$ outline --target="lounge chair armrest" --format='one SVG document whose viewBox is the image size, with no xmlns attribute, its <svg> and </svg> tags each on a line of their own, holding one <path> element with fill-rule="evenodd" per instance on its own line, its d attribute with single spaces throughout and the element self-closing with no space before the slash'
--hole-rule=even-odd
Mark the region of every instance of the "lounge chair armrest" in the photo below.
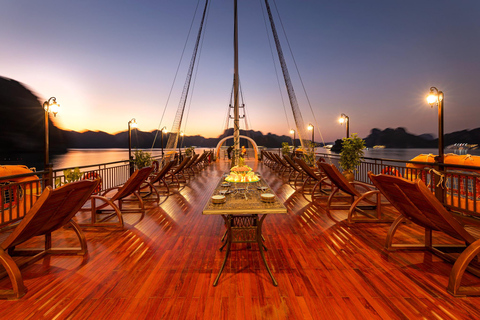
<svg viewBox="0 0 480 320">
<path fill-rule="evenodd" d="M 365 190 L 367 191 L 371 191 L 376 190 L 376 189 L 369 185 L 361 182 L 359 182 L 353 181 L 355 182 L 350 182 L 351 185 L 360 187 Z"/>
</svg>

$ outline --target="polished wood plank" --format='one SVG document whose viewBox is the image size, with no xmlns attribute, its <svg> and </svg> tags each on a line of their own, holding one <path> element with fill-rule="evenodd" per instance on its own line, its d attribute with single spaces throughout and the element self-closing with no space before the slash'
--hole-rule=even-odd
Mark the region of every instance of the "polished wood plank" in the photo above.
<svg viewBox="0 0 480 320">
<path fill-rule="evenodd" d="M 198 173 L 181 192 L 176 192 L 159 206 L 149 203 L 146 216 L 140 220 L 137 214 L 125 214 L 126 230 L 114 231 L 106 229 L 86 230 L 89 253 L 87 257 L 72 256 L 47 257 L 21 270 L 29 292 L 19 301 L 0 301 L 0 319 L 270 319 L 480 319 L 480 298 L 454 298 L 445 291 L 452 265 L 426 252 L 385 252 L 383 248 L 389 225 L 360 223 L 352 225 L 345 222 L 347 211 L 335 210 L 334 216 L 339 222 L 332 221 L 326 214 L 323 199 L 314 204 L 286 183 L 286 177 L 281 177 L 261 163 L 249 162 L 255 171 L 259 171 L 288 209 L 287 215 L 271 215 L 265 220 L 264 231 L 267 261 L 280 286 L 274 287 L 260 257 L 257 245 L 233 244 L 231 255 L 217 287 L 211 285 L 226 254 L 218 250 L 225 227 L 221 217 L 202 215 L 202 210 L 228 164 L 221 160 Z M 413 243 L 423 238 L 422 230 L 408 223 L 397 233 L 401 239 Z M 70 231 L 59 231 L 55 245 L 73 244 L 75 240 Z M 480 282 L 479 278 L 467 274 L 465 282 L 475 284 Z M 442 244 L 456 240 L 441 235 L 435 239 Z M 0 289 L 9 286 L 9 279 L 1 278 Z M 33 248 L 41 240 L 33 239 L 25 245 Z"/>
</svg>

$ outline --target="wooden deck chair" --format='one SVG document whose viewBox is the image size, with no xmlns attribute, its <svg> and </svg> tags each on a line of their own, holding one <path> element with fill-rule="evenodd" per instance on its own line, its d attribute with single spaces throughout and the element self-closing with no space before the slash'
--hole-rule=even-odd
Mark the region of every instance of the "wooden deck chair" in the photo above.
<svg viewBox="0 0 480 320">
<path fill-rule="evenodd" d="M 461 286 L 461 280 L 466 269 L 480 278 L 480 268 L 469 267 L 470 262 L 480 253 L 480 241 L 473 237 L 455 217 L 452 213 L 448 211 L 427 187 L 422 180 L 411 181 L 391 175 L 375 175 L 369 172 L 368 176 L 375 185 L 401 214 L 391 226 L 388 232 L 385 246 L 387 250 L 392 251 L 396 249 L 416 249 L 423 248 L 454 264 L 450 274 L 447 291 L 455 296 L 480 295 L 480 287 L 467 287 Z M 393 239 L 398 228 L 407 220 L 425 228 L 425 243 L 420 245 L 410 244 L 393 244 Z M 465 250 L 458 256 L 452 255 L 452 246 L 448 246 L 448 252 L 442 251 L 442 246 L 433 246 L 432 231 L 440 231 L 452 237 L 463 241 L 466 245 L 459 246 Z"/>
<path fill-rule="evenodd" d="M 318 196 L 318 193 L 322 193 L 326 195 L 325 191 L 322 190 L 322 185 L 332 185 L 329 181 L 327 176 L 319 171 L 314 171 L 314 169 L 310 168 L 304 160 L 300 159 L 296 159 L 296 162 L 300 168 L 304 171 L 307 178 L 305 179 L 301 189 L 306 192 L 308 185 L 313 183 L 313 187 L 310 188 L 311 199 L 313 203 Z"/>
<path fill-rule="evenodd" d="M 196 159 L 192 165 L 192 167 L 193 171 L 197 173 L 201 171 L 203 168 L 206 157 L 208 157 L 209 153 L 210 152 L 204 152 Z"/>
<path fill-rule="evenodd" d="M 164 193 L 166 197 L 162 202 L 168 198 L 169 194 L 169 187 L 164 178 L 174 165 L 176 160 L 171 160 L 164 165 L 156 174 L 150 176 L 147 181 L 143 184 L 140 189 L 143 190 L 149 188 L 150 191 L 146 192 L 141 191 L 142 199 L 149 198 L 154 192 L 159 200 L 161 188 L 163 187 L 166 189 Z"/>
<path fill-rule="evenodd" d="M 273 153 L 272 155 L 276 160 L 278 164 L 278 168 L 279 172 L 282 176 L 285 174 L 290 173 L 291 169 L 292 170 L 290 166 L 280 155 Z"/>
<path fill-rule="evenodd" d="M 90 223 L 79 223 L 80 226 L 85 227 L 91 226 L 98 227 L 115 227 L 123 229 L 124 227 L 124 223 L 122 213 L 129 213 L 133 212 L 142 214 L 140 220 L 143 219 L 145 212 L 145 207 L 144 202 L 139 193 L 140 186 L 145 183 L 153 169 L 152 167 L 145 167 L 135 171 L 125 183 L 121 186 L 108 189 L 97 195 L 92 195 L 90 201 L 87 201 L 79 211 L 84 212 L 90 212 L 91 216 Z M 133 200 L 139 203 L 137 208 L 124 208 L 124 202 L 130 202 Z M 107 222 L 115 216 L 116 216 L 119 222 Z"/>
<path fill-rule="evenodd" d="M 317 161 L 317 165 L 319 169 L 323 170 L 330 181 L 333 189 L 327 201 L 327 205 L 326 210 L 328 215 L 331 219 L 336 220 L 332 216 L 330 210 L 333 209 L 349 209 L 347 220 L 349 223 L 358 222 L 392 222 L 393 220 L 385 217 L 382 213 L 382 208 L 381 193 L 370 186 L 366 184 L 358 182 L 349 182 L 335 166 L 321 161 Z M 342 205 L 333 205 L 331 204 L 339 190 L 350 197 L 350 204 L 348 206 Z M 374 210 L 374 215 L 369 211 Z M 359 217 L 360 214 L 364 217 Z"/>
<path fill-rule="evenodd" d="M 291 167 L 290 176 L 289 174 L 288 180 L 289 184 L 293 189 L 298 190 L 301 188 L 306 178 L 306 174 L 302 168 L 289 156 L 288 155 L 284 155 L 285 162 Z"/>
<path fill-rule="evenodd" d="M 262 157 L 264 164 L 270 168 L 272 168 L 274 164 L 273 160 L 272 160 L 270 152 L 263 150 L 262 151 Z"/>
<path fill-rule="evenodd" d="M 185 156 L 181 163 L 175 166 L 173 166 L 164 178 L 170 189 L 175 186 L 179 191 L 182 190 L 186 183 L 187 179 L 184 174 L 183 171 L 184 168 L 187 164 L 192 158 L 192 156 Z"/>
<path fill-rule="evenodd" d="M 0 298 L 7 299 L 20 299 L 27 291 L 19 268 L 24 265 L 30 264 L 42 258 L 48 254 L 54 254 L 58 255 L 67 254 L 85 255 L 87 252 L 87 247 L 84 234 L 77 224 L 72 219 L 73 217 L 99 184 L 100 180 L 84 180 L 67 184 L 54 190 L 48 185 L 30 210 L 20 222 L 0 245 L 0 262 L 5 267 L 12 284 L 13 290 L 0 290 Z M 65 226 L 71 226 L 78 238 L 80 245 L 78 248 L 52 248 L 52 233 Z M 45 236 L 45 244 L 44 248 L 37 248 L 19 249 L 18 246 L 30 239 L 37 236 Z M 14 261 L 12 257 L 17 255 L 28 256 L 33 256 L 19 265 Z"/>
<path fill-rule="evenodd" d="M 195 170 L 194 172 L 193 167 L 195 163 L 200 156 L 199 154 L 194 154 L 190 160 L 185 166 L 182 171 L 184 174 L 184 175 L 188 180 L 195 175 Z M 185 182 L 187 182 L 186 180 Z"/>
<path fill-rule="evenodd" d="M 274 157 L 272 152 L 270 152 L 266 151 L 265 154 L 268 159 L 267 165 L 273 170 L 275 171 L 277 166 L 278 166 L 277 160 Z"/>
</svg>

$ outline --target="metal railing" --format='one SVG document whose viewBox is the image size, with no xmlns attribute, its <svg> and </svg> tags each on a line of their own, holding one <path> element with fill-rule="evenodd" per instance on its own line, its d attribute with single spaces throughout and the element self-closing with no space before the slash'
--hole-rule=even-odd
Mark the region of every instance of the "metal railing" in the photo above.
<svg viewBox="0 0 480 320">
<path fill-rule="evenodd" d="M 130 175 L 129 170 L 130 165 L 128 160 L 127 160 L 77 167 L 71 167 L 52 170 L 47 170 L 18 175 L 1 177 L 0 184 L 0 229 L 5 226 L 9 225 L 23 218 L 32 207 L 43 190 L 48 186 L 55 188 L 69 182 L 65 174 L 69 170 L 79 169 L 81 173 L 80 179 L 94 179 L 99 176 L 102 179 L 101 188 L 95 192 L 101 192 L 121 185 L 127 181 Z M 156 160 L 162 156 L 152 157 Z"/>
<path fill-rule="evenodd" d="M 371 185 L 371 181 L 368 177 L 368 171 L 377 174 L 383 173 L 395 175 L 412 181 L 418 179 L 423 180 L 429 189 L 434 193 L 435 187 L 435 175 L 440 175 L 440 179 L 444 187 L 444 197 L 443 204 L 451 210 L 475 217 L 480 219 L 480 167 L 449 164 L 441 164 L 429 162 L 408 161 L 400 160 L 371 158 L 365 157 L 355 172 L 355 180 Z M 317 158 L 322 157 L 329 163 L 333 164 L 339 169 L 340 154 L 329 154 L 317 153 Z"/>
</svg>

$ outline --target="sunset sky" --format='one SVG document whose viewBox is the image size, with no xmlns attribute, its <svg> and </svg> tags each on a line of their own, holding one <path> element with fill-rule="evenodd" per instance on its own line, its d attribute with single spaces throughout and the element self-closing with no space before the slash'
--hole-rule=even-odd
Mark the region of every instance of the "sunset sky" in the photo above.
<svg viewBox="0 0 480 320">
<path fill-rule="evenodd" d="M 275 14 L 275 4 L 281 18 L 276 23 L 289 70 L 305 123 L 315 123 L 315 141 L 333 141 L 344 136 L 346 128 L 338 123 L 339 114 L 344 113 L 350 117 L 350 130 L 365 138 L 373 127 L 381 129 L 403 127 L 413 134 L 437 133 L 437 111 L 426 104 L 425 97 L 432 85 L 445 92 L 445 133 L 480 127 L 478 112 L 480 100 L 477 96 L 480 86 L 480 0 L 367 0 L 363 1 L 269 0 Z M 198 10 L 170 100 L 168 96 L 197 5 L 197 0 L 132 1 L 94 0 L 75 1 L 55 0 L 2 0 L 0 14 L 0 75 L 23 83 L 43 100 L 55 95 L 62 108 L 55 120 L 59 127 L 69 130 L 98 130 L 113 133 L 126 130 L 128 121 L 135 117 L 141 131 L 150 131 L 165 126 L 171 128 L 179 102 L 205 1 L 199 1 Z M 251 128 L 262 132 L 288 135 L 293 119 L 276 53 L 270 50 L 271 32 L 266 30 L 263 0 L 239 0 L 239 52 L 240 80 Z M 215 138 L 223 131 L 233 82 L 233 0 L 211 0 L 205 32 L 190 93 L 188 121 L 182 128 L 188 135 L 198 134 Z M 302 81 L 313 110 L 313 115 L 307 102 Z M 280 78 L 281 92 L 278 86 L 275 67 Z M 286 118 L 281 96 L 288 112 Z M 288 38 L 288 44 L 283 33 L 282 25 Z"/>
</svg>

